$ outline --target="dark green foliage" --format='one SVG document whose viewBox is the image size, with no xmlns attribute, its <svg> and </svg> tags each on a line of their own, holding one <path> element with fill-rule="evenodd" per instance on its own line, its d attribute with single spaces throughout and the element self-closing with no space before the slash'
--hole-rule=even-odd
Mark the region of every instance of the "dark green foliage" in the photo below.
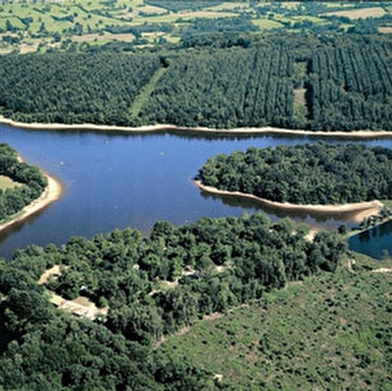
<svg viewBox="0 0 392 391">
<path fill-rule="evenodd" d="M 182 39 L 186 38 L 187 36 L 197 34 L 214 33 L 218 32 L 223 33 L 232 32 L 236 33 L 237 32 L 254 32 L 259 30 L 251 21 L 250 17 L 243 15 L 245 16 L 241 16 L 233 18 L 213 18 L 209 19 L 203 18 L 197 18 L 193 21 L 189 27 L 185 28 L 182 35 Z"/>
<path fill-rule="evenodd" d="M 312 125 L 314 129 L 334 130 L 339 128 L 343 130 L 370 129 L 385 129 L 392 130 L 392 43 L 389 39 L 379 43 L 366 39 L 350 40 L 336 40 L 327 45 L 317 48 L 311 58 L 309 64 L 310 75 L 308 93 L 308 100 Z"/>
<path fill-rule="evenodd" d="M 42 175 L 37 167 L 31 166 L 24 162 L 19 162 L 16 151 L 5 144 L 0 144 L 0 175 L 6 176 L 23 185 L 3 190 L 0 189 L 0 222 L 21 211 L 26 206 L 41 195 L 47 185 L 47 179 Z"/>
<path fill-rule="evenodd" d="M 314 243 L 304 240 L 305 231 L 287 219 L 273 226 L 265 215 L 255 215 L 250 217 L 213 219 L 205 218 L 196 223 L 179 227 L 163 222 L 155 224 L 148 238 L 143 238 L 140 232 L 132 229 L 116 230 L 106 236 L 98 235 L 90 240 L 76 236 L 63 246 L 48 245 L 45 249 L 33 245 L 26 249 L 17 251 L 11 261 L 0 260 L 0 319 L 6 327 L 1 347 L 6 350 L 0 355 L 0 385 L 9 390 L 88 390 L 125 390 L 190 391 L 226 389 L 225 382 L 214 381 L 212 372 L 191 367 L 186 360 L 172 360 L 170 356 L 153 353 L 149 347 L 163 336 L 216 311 L 226 312 L 233 307 L 260 297 L 263 292 L 284 286 L 287 281 L 300 279 L 323 270 L 334 271 L 347 248 L 341 236 L 326 232 L 316 236 Z M 54 308 L 49 302 L 47 289 L 72 297 L 82 294 L 101 304 L 109 303 L 110 309 L 107 319 L 94 322 L 75 318 Z M 62 266 L 60 278 L 47 282 L 45 288 L 36 282 L 44 271 L 55 264 Z"/>
<path fill-rule="evenodd" d="M 88 123 L 135 126 L 160 123 L 184 126 L 208 126 L 214 128 L 253 127 L 272 126 L 303 129 L 347 130 L 366 129 L 391 129 L 392 119 L 392 45 L 389 36 L 362 35 L 348 34 L 344 36 L 318 37 L 309 35 L 266 36 L 237 32 L 238 28 L 249 31 L 255 27 L 246 16 L 212 20 L 198 19 L 191 25 L 184 23 L 182 27 L 183 34 L 179 45 L 163 45 L 137 52 L 133 43 L 120 42 L 90 47 L 83 53 L 51 53 L 17 56 L 17 55 L 0 56 L 0 114 L 21 121 L 36 122 Z M 155 89 L 142 105 L 139 116 L 131 116 L 130 109 L 138 94 L 162 65 L 168 69 L 158 81 Z M 144 24 L 131 29 L 139 37 L 143 32 L 170 29 L 170 25 Z M 306 101 L 297 97 L 304 93 L 295 89 L 306 89 Z M 123 32 L 123 27 L 112 26 L 111 32 Z M 168 60 L 165 66 L 159 59 L 163 57 Z"/>
<path fill-rule="evenodd" d="M 211 390 L 215 389 L 211 375 L 204 371 L 191 368 L 187 365 L 185 360 L 177 361 L 166 359 L 154 359 L 149 349 L 138 344 L 127 341 L 123 336 L 111 333 L 105 326 L 86 320 L 72 319 L 70 315 L 55 313 L 46 301 L 46 308 L 49 318 L 37 320 L 30 324 L 30 330 L 24 334 L 23 339 L 10 342 L 6 351 L 0 358 L 0 387 L 5 386 L 7 390 L 80 390 L 137 390 L 143 391 L 204 390 L 208 383 Z M 14 297 L 7 298 L 7 306 L 13 306 Z"/>
<path fill-rule="evenodd" d="M 263 214 L 249 217 L 213 219 L 205 218 L 196 223 L 177 228 L 168 223 L 156 223 L 149 238 L 143 238 L 139 231 L 129 229 L 112 231 L 108 236 L 99 235 L 90 240 L 75 236 L 62 248 L 51 246 L 44 250 L 37 247 L 15 253 L 13 263 L 19 267 L 3 273 L 1 284 L 2 293 L 6 294 L 14 288 L 21 268 L 28 268 L 32 280 L 37 279 L 44 269 L 54 264 L 65 265 L 59 278 L 48 283 L 48 288 L 67 298 L 75 298 L 81 294 L 90 298 L 99 305 L 107 301 L 111 309 L 106 323 L 111 330 L 122 333 L 128 339 L 148 343 L 191 323 L 201 316 L 215 312 L 223 312 L 232 307 L 259 297 L 263 291 L 283 287 L 287 281 L 300 279 L 321 270 L 334 271 L 346 247 L 339 236 L 328 232 L 318 235 L 313 243 L 306 241 L 303 230 L 295 230 L 294 224 L 288 220 L 273 225 Z"/>
<path fill-rule="evenodd" d="M 139 89 L 146 84 L 160 65 L 159 57 L 147 55 L 137 56 L 112 53 L 108 55 L 103 53 L 84 55 L 65 53 L 54 53 L 41 56 L 27 55 L 22 57 L 10 56 L 0 58 L 0 112 L 3 105 L 3 114 L 24 121 L 75 123 L 128 124 L 128 111 Z"/>
<path fill-rule="evenodd" d="M 282 44 L 275 47 L 260 47 L 248 49 L 216 50 L 210 54 L 202 53 L 189 55 L 185 54 L 172 63 L 168 70 L 158 83 L 149 102 L 141 113 L 141 117 L 148 123 L 170 123 L 187 126 L 204 126 L 229 128 L 243 126 L 261 126 L 269 124 L 284 126 L 288 124 L 293 114 L 293 88 L 290 78 L 293 74 L 293 56 Z"/>
<path fill-rule="evenodd" d="M 227 155 L 222 154 L 208 160 L 200 170 L 198 176 L 202 183 L 222 190 L 237 191 L 254 195 L 268 200 L 298 204 L 340 204 L 392 198 L 392 179 L 390 174 L 392 169 L 392 155 L 389 149 L 378 147 L 370 148 L 360 145 L 353 144 L 336 146 L 323 143 L 290 146 L 282 146 L 263 149 L 249 148 L 245 153 L 240 151 Z"/>
</svg>

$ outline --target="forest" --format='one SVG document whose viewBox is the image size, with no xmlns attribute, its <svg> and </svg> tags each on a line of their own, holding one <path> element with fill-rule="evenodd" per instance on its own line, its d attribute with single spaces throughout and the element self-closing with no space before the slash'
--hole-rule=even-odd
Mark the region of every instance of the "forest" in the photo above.
<svg viewBox="0 0 392 391">
<path fill-rule="evenodd" d="M 230 32 L 231 23 L 247 23 L 247 18 L 223 22 L 218 29 L 224 33 L 185 34 L 178 45 L 164 44 L 151 48 L 138 49 L 127 43 L 97 46 L 84 53 L 54 51 L 50 53 L 0 56 L 0 115 L 24 122 L 61 123 L 85 123 L 138 126 L 158 123 L 192 127 L 203 126 L 214 128 L 256 127 L 271 126 L 298 129 L 323 130 L 392 130 L 392 43 L 389 36 L 347 34 L 343 36 L 286 35 L 284 39 L 278 35 L 263 36 Z M 208 29 L 211 22 L 198 20 L 192 28 Z M 134 102 L 144 102 L 134 111 Z"/>
<path fill-rule="evenodd" d="M 212 373 L 189 366 L 185 360 L 174 360 L 150 349 L 162 336 L 171 334 L 207 315 L 218 312 L 226 313 L 230 309 L 259 298 L 266 292 L 284 287 L 288 281 L 300 280 L 308 276 L 334 272 L 347 251 L 345 239 L 336 232 L 319 232 L 312 243 L 305 238 L 308 228 L 286 220 L 273 225 L 265 215 L 254 215 L 237 218 L 203 219 L 195 223 L 178 227 L 166 222 L 156 223 L 148 237 L 133 229 L 116 230 L 104 236 L 100 234 L 90 240 L 82 237 L 74 237 L 66 244 L 59 247 L 52 245 L 43 248 L 33 245 L 24 250 L 16 250 L 12 261 L 0 261 L 0 275 L 1 317 L 4 323 L 6 340 L 0 360 L 0 384 L 7 384 L 10 389 L 19 389 L 22 385 L 33 391 L 43 386 L 61 390 L 104 389 L 171 390 L 203 390 L 224 388 L 224 383 L 214 382 Z M 48 294 L 51 290 L 69 298 L 82 295 L 96 302 L 99 306 L 108 305 L 110 309 L 106 319 L 101 317 L 95 322 L 75 318 L 55 308 L 49 303 Z M 44 286 L 36 284 L 42 273 L 54 265 L 60 265 L 61 273 L 58 279 L 51 279 Z M 17 365 L 21 358 L 24 365 Z"/>
<path fill-rule="evenodd" d="M 94 123 L 124 125 L 129 123 L 129 109 L 138 91 L 152 76 L 160 66 L 159 56 L 143 55 L 131 56 L 113 53 L 103 54 L 52 53 L 40 56 L 33 55 L 21 56 L 0 56 L 0 111 L 4 116 L 27 122 Z"/>
<path fill-rule="evenodd" d="M 245 152 L 239 151 L 234 152 L 229 155 L 221 154 L 208 160 L 200 169 L 196 178 L 204 184 L 221 190 L 236 191 L 254 195 L 264 199 L 280 202 L 287 202 L 295 204 L 339 204 L 388 199 L 392 199 L 392 179 L 390 174 L 392 169 L 392 154 L 390 149 L 379 147 L 368 148 L 359 144 L 333 145 L 319 142 L 314 144 L 309 144 L 260 149 L 252 147 Z"/>
<path fill-rule="evenodd" d="M 17 152 L 6 144 L 0 144 L 0 175 L 7 177 L 13 180 L 18 185 L 4 189 L 0 189 L 0 223 L 5 221 L 12 216 L 19 212 L 34 200 L 40 197 L 48 183 L 46 177 L 42 175 L 40 171 L 37 167 L 28 165 L 27 163 L 19 161 Z"/>
<path fill-rule="evenodd" d="M 330 130 L 338 128 L 342 130 L 363 129 L 392 129 L 392 41 L 374 45 L 365 39 L 362 45 L 352 45 L 339 40 L 333 45 L 327 45 L 316 50 L 313 54 L 308 64 L 309 74 L 308 91 L 307 89 L 312 128 Z"/>
</svg>

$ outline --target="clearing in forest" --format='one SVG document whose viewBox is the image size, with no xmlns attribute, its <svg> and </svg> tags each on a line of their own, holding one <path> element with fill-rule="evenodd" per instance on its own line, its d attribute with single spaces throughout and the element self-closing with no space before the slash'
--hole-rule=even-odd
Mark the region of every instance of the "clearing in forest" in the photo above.
<svg viewBox="0 0 392 391">
<path fill-rule="evenodd" d="M 13 188 L 17 186 L 21 186 L 22 184 L 19 183 L 14 181 L 10 178 L 6 176 L 2 175 L 0 175 L 0 190 L 5 190 L 9 188 Z"/>
</svg>

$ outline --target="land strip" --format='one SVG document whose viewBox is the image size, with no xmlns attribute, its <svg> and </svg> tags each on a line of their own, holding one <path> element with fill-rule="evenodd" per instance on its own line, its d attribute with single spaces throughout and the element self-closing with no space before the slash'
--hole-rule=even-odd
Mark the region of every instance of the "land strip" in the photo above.
<svg viewBox="0 0 392 391">
<path fill-rule="evenodd" d="M 383 208 L 383 204 L 377 200 L 366 202 L 330 205 L 303 205 L 297 204 L 276 202 L 261 198 L 254 195 L 240 192 L 235 192 L 217 189 L 215 187 L 203 185 L 200 181 L 194 181 L 196 186 L 203 191 L 208 193 L 227 196 L 231 196 L 248 199 L 258 202 L 266 206 L 285 210 L 322 213 L 337 213 L 354 212 L 353 221 L 358 222 L 362 221 L 363 218 L 379 213 Z"/>
<path fill-rule="evenodd" d="M 25 207 L 22 211 L 18 213 L 8 221 L 0 225 L 0 232 L 14 225 L 23 221 L 34 214 L 50 205 L 52 203 L 58 200 L 61 196 L 63 192 L 63 186 L 59 180 L 52 176 L 46 173 L 44 173 L 48 180 L 48 184 L 45 190 L 41 196 L 30 204 Z"/>
<path fill-rule="evenodd" d="M 103 125 L 98 125 L 86 123 L 82 124 L 41 123 L 27 123 L 5 118 L 0 115 L 0 124 L 4 124 L 9 126 L 26 129 L 37 130 L 73 130 L 77 131 L 84 130 L 111 132 L 133 132 L 137 133 L 165 131 L 175 131 L 194 132 L 229 135 L 234 135 L 288 136 L 323 137 L 367 139 L 392 138 L 392 131 L 374 131 L 370 130 L 348 131 L 315 131 L 295 129 L 288 129 L 272 127 L 268 126 L 259 128 L 251 127 L 247 127 L 227 129 L 219 129 L 204 127 L 187 127 L 168 124 L 163 124 L 147 125 L 138 127 Z"/>
</svg>

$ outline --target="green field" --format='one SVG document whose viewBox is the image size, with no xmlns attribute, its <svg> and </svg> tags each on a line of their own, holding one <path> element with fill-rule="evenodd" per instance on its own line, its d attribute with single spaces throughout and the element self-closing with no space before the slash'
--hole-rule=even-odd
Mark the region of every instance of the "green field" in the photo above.
<svg viewBox="0 0 392 391">
<path fill-rule="evenodd" d="M 390 326 L 392 310 L 392 273 L 378 273 L 367 270 L 373 265 L 364 257 L 358 256 L 353 266 L 345 266 L 335 275 L 309 278 L 302 282 L 289 284 L 286 289 L 272 292 L 256 303 L 237 309 L 215 319 L 201 321 L 183 335 L 173 336 L 159 348 L 163 351 L 179 359 L 187 358 L 193 364 L 211 370 L 236 390 L 392 390 L 392 378 L 390 370 L 392 363 L 391 331 Z M 391 268 L 392 263 L 385 262 L 376 266 Z"/>
<path fill-rule="evenodd" d="M 16 186 L 19 186 L 20 184 L 14 181 L 10 178 L 6 176 L 0 175 L 0 190 L 5 190 L 9 188 L 12 188 Z"/>
<path fill-rule="evenodd" d="M 42 51 L 58 48 L 69 50 L 68 38 L 75 43 L 71 47 L 83 49 L 88 45 L 101 45 L 115 41 L 133 42 L 132 45 L 142 47 L 155 45 L 159 38 L 145 35 L 146 31 L 159 33 L 160 42 L 176 42 L 183 36 L 189 33 L 200 20 L 211 21 L 206 23 L 207 29 L 201 32 L 222 32 L 221 21 L 233 20 L 233 24 L 229 31 L 245 31 L 243 23 L 249 21 L 255 26 L 258 33 L 265 34 L 272 30 L 298 31 L 303 30 L 318 34 L 330 30 L 344 33 L 347 28 L 347 19 L 353 23 L 348 26 L 360 30 L 389 31 L 390 23 L 385 17 L 392 15 L 392 9 L 388 3 L 341 3 L 293 2 L 287 3 L 265 2 L 219 2 L 213 3 L 200 1 L 182 2 L 180 7 L 175 0 L 158 1 L 154 0 L 119 0 L 112 2 L 97 0 L 82 0 L 76 1 L 67 0 L 60 2 L 39 3 L 31 1 L 6 3 L 0 5 L 0 53 L 8 53 L 13 50 L 25 53 L 38 50 Z M 92 34 L 98 37 L 104 34 L 106 39 L 91 39 Z M 117 36 L 109 35 L 114 31 Z"/>
</svg>

